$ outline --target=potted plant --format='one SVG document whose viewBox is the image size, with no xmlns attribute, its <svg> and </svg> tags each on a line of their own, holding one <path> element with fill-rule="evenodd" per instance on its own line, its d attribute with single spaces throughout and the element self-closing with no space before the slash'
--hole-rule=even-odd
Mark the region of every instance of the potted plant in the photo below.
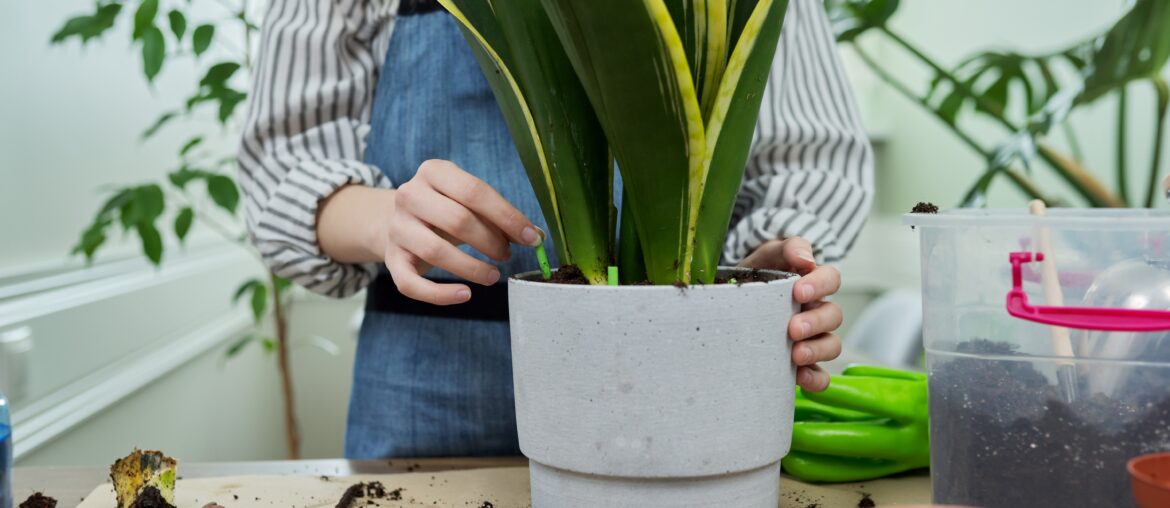
<svg viewBox="0 0 1170 508">
<path fill-rule="evenodd" d="M 780 273 L 751 273 L 717 266 L 787 5 L 786 0 L 690 1 L 440 0 L 458 21 L 492 87 L 550 228 L 549 237 L 563 263 L 558 280 L 580 271 L 575 285 L 546 282 L 538 272 L 514 277 L 509 284 L 514 378 L 520 446 L 530 460 L 534 506 L 777 506 L 779 493 L 779 461 L 789 447 L 795 379 L 785 329 L 797 307 L 790 294 L 795 277 Z M 620 218 L 615 203 L 614 162 L 624 185 Z"/>
</svg>

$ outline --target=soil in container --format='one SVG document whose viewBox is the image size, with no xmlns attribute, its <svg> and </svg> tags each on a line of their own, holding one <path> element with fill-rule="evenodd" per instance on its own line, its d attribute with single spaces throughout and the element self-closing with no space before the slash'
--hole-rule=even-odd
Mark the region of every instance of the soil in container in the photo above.
<svg viewBox="0 0 1170 508">
<path fill-rule="evenodd" d="M 1037 369 L 1026 356 L 1020 361 L 1004 360 L 1016 355 L 1012 345 L 980 339 L 958 344 L 958 353 L 998 356 L 994 359 L 960 356 L 932 360 L 930 390 L 932 447 L 951 458 L 931 463 L 935 502 L 986 507 L 1082 507 L 1133 506 L 1132 494 L 1125 465 L 1128 459 L 1170 445 L 1170 368 L 1145 368 L 1133 371 L 1122 388 L 1111 394 L 1092 393 L 1083 375 L 1079 383 L 1080 398 L 1069 404 L 1063 401 L 1059 387 Z"/>
</svg>

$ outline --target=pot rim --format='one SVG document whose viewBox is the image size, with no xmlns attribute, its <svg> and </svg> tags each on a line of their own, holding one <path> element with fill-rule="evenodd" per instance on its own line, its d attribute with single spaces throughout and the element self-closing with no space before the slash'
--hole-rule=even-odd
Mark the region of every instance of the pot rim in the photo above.
<svg viewBox="0 0 1170 508">
<path fill-rule="evenodd" d="M 758 272 L 770 275 L 776 278 L 765 281 L 757 281 L 732 284 L 692 284 L 683 288 L 673 285 L 622 285 L 612 286 L 608 285 L 562 284 L 551 283 L 540 280 L 541 272 L 536 270 L 514 274 L 508 278 L 508 285 L 539 287 L 574 288 L 607 291 L 677 291 L 681 289 L 690 290 L 719 290 L 734 289 L 742 287 L 757 287 L 775 283 L 793 283 L 801 277 L 797 274 L 778 270 L 766 269 L 756 269 Z M 741 267 L 719 266 L 717 274 L 722 275 L 730 275 L 749 272 L 755 269 Z"/>
<path fill-rule="evenodd" d="M 1170 479 L 1160 481 L 1153 478 L 1146 472 L 1138 469 L 1138 464 L 1159 459 L 1170 459 L 1170 452 L 1160 452 L 1147 454 L 1132 458 L 1127 463 L 1126 468 L 1131 477 L 1159 490 L 1164 491 L 1170 491 Z"/>
</svg>

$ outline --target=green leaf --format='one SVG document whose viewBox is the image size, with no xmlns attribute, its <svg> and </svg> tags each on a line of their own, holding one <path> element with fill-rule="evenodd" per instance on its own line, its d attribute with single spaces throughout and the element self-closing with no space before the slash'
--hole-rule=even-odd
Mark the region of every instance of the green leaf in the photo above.
<svg viewBox="0 0 1170 508">
<path fill-rule="evenodd" d="M 999 77 L 983 94 L 984 101 L 976 105 L 977 109 L 983 111 L 988 112 L 994 115 L 1000 115 L 1004 112 L 1007 102 L 1009 92 L 1010 76 L 1005 74 Z"/>
<path fill-rule="evenodd" d="M 208 69 L 204 76 L 200 81 L 200 86 L 205 86 L 213 88 L 222 87 L 227 80 L 241 67 L 239 63 L 235 62 L 223 62 L 214 65 Z"/>
<path fill-rule="evenodd" d="M 239 299 L 244 295 L 253 289 L 254 287 L 263 285 L 263 282 L 256 278 L 252 278 L 245 281 L 239 286 L 237 288 L 232 299 L 233 304 L 238 303 Z"/>
<path fill-rule="evenodd" d="M 717 91 L 718 97 L 707 120 L 705 132 L 707 149 L 703 164 L 708 170 L 701 200 L 692 210 L 696 232 L 694 236 L 692 278 L 705 283 L 714 282 L 732 214 L 749 154 L 762 100 L 786 13 L 788 1 L 759 1 L 736 43 Z"/>
<path fill-rule="evenodd" d="M 275 287 L 278 294 L 282 294 L 292 285 L 291 281 L 285 278 L 278 276 L 274 278 L 275 282 Z"/>
<path fill-rule="evenodd" d="M 695 231 L 690 222 L 700 200 L 705 179 L 702 163 L 706 150 L 702 113 L 682 41 L 663 2 L 629 2 L 625 0 L 601 0 L 585 3 L 569 0 L 543 0 L 544 7 L 602 126 L 629 195 L 623 209 L 630 211 L 643 247 L 648 280 L 659 285 L 689 280 L 693 251 L 690 244 Z"/>
<path fill-rule="evenodd" d="M 228 348 L 225 352 L 225 357 L 232 358 L 236 356 L 251 342 L 257 338 L 254 334 L 249 334 L 239 339 L 231 345 Z"/>
<path fill-rule="evenodd" d="M 251 299 L 250 303 L 253 316 L 254 322 L 259 323 L 267 311 L 268 301 L 268 287 L 263 284 L 257 284 L 252 287 Z"/>
<path fill-rule="evenodd" d="M 98 6 L 94 14 L 90 15 L 77 16 L 69 19 L 51 38 L 51 44 L 58 44 L 70 37 L 79 37 L 84 43 L 93 38 L 99 37 L 113 26 L 117 16 L 121 10 L 121 4 L 111 3 Z"/>
<path fill-rule="evenodd" d="M 261 345 L 265 352 L 266 353 L 272 353 L 276 350 L 277 344 L 275 340 L 269 337 L 264 337 L 261 342 Z"/>
<path fill-rule="evenodd" d="M 152 222 L 160 216 L 161 216 L 165 209 L 165 196 L 160 186 L 156 184 L 146 184 L 135 188 L 133 199 L 136 216 L 139 222 Z"/>
<path fill-rule="evenodd" d="M 194 213 L 193 209 L 189 207 L 184 207 L 176 216 L 174 222 L 174 231 L 180 242 L 183 242 L 193 223 Z"/>
<path fill-rule="evenodd" d="M 144 255 L 156 266 L 160 265 L 162 257 L 163 246 L 160 234 L 153 224 L 149 222 L 139 222 L 136 227 L 137 232 L 140 239 Z"/>
<path fill-rule="evenodd" d="M 1164 0 L 1138 0 L 1126 15 L 1121 18 L 1101 37 L 1099 47 L 1093 54 L 1082 92 L 1078 99 L 1080 103 L 1090 102 L 1134 80 L 1156 77 L 1170 58 L 1170 3 Z"/>
<path fill-rule="evenodd" d="M 83 232 L 78 244 L 73 247 L 71 254 L 84 254 L 87 262 L 91 262 L 97 250 L 107 239 L 106 232 L 107 228 L 111 225 L 111 221 L 107 218 L 99 217 L 93 224 Z"/>
<path fill-rule="evenodd" d="M 211 174 L 205 171 L 196 169 L 192 169 L 186 166 L 183 166 L 178 170 L 168 174 L 168 178 L 172 185 L 181 189 L 185 189 L 187 184 L 191 181 L 198 179 L 204 179 Z"/>
<path fill-rule="evenodd" d="M 213 200 L 218 206 L 227 211 L 234 214 L 239 201 L 239 194 L 237 188 L 231 178 L 223 175 L 207 175 L 207 189 Z"/>
<path fill-rule="evenodd" d="M 233 89 L 222 89 L 214 95 L 219 101 L 218 118 L 221 123 L 225 123 L 231 117 L 235 110 L 246 98 L 246 94 Z"/>
<path fill-rule="evenodd" d="M 181 12 L 173 8 L 168 14 L 169 24 L 172 32 L 177 40 L 181 40 L 185 34 L 187 24 L 185 15 Z"/>
<path fill-rule="evenodd" d="M 215 32 L 215 26 L 208 24 L 204 24 L 195 28 L 192 35 L 192 49 L 196 56 L 203 54 L 207 50 L 210 45 Z"/>
<path fill-rule="evenodd" d="M 604 137 L 587 97 L 538 0 L 514 0 L 492 3 L 473 0 L 441 0 L 442 4 L 459 20 L 464 34 L 497 100 L 550 229 L 550 238 L 561 262 L 577 264 L 589 280 L 595 283 L 604 283 L 613 240 L 609 219 L 611 201 L 610 178 L 612 167 Z"/>
<path fill-rule="evenodd" d="M 97 217 L 102 218 L 108 217 L 112 212 L 120 208 L 134 196 L 134 188 L 123 188 L 117 192 L 107 200 L 99 210 Z"/>
<path fill-rule="evenodd" d="M 163 126 L 178 116 L 178 112 L 170 111 L 163 114 L 156 119 L 154 123 L 143 132 L 142 137 L 144 140 L 154 136 Z"/>
<path fill-rule="evenodd" d="M 964 103 L 965 97 L 959 90 L 953 90 L 942 102 L 938 108 L 940 115 L 945 121 L 951 125 L 956 125 L 959 113 Z"/>
<path fill-rule="evenodd" d="M 152 81 L 162 68 L 166 55 L 166 43 L 162 33 L 157 27 L 152 26 L 146 29 L 142 37 L 142 51 L 143 71 L 148 81 Z"/>
<path fill-rule="evenodd" d="M 132 36 L 134 40 L 144 37 L 149 28 L 154 28 L 154 20 L 157 14 L 159 7 L 158 0 L 142 0 L 134 16 L 134 22 Z"/>
<path fill-rule="evenodd" d="M 897 11 L 900 3 L 896 0 L 825 0 L 824 5 L 829 17 L 830 22 L 839 42 L 848 42 L 856 40 L 859 36 L 869 30 L 886 24 Z"/>
<path fill-rule="evenodd" d="M 179 153 L 181 157 L 186 155 L 189 151 L 200 144 L 203 140 L 203 136 L 196 136 L 183 145 Z"/>
</svg>

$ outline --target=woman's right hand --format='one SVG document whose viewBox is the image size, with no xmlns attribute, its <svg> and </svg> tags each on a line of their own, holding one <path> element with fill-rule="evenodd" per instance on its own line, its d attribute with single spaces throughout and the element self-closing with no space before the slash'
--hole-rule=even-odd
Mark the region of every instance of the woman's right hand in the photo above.
<svg viewBox="0 0 1170 508">
<path fill-rule="evenodd" d="M 339 262 L 367 262 L 373 253 L 379 253 L 400 292 L 414 299 L 439 305 L 459 304 L 470 300 L 470 287 L 459 283 L 437 283 L 422 277 L 432 267 L 438 267 L 472 282 L 488 286 L 499 281 L 500 273 L 496 267 L 477 259 L 458 249 L 458 245 L 467 244 L 494 260 L 502 262 L 510 257 L 510 242 L 534 247 L 539 242 L 541 233 L 528 219 L 488 184 L 447 160 L 428 160 L 421 164 L 414 178 L 391 190 L 375 189 L 353 186 L 340 189 L 321 205 L 317 229 L 323 250 Z M 349 247 L 345 232 L 347 219 L 370 225 L 359 253 Z"/>
</svg>

